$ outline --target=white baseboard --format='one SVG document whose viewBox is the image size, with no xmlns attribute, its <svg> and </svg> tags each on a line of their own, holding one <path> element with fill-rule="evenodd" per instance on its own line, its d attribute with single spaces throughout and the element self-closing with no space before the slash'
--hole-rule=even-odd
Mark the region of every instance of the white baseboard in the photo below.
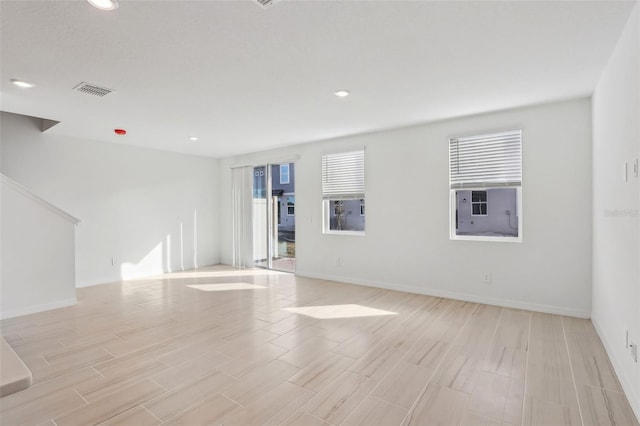
<svg viewBox="0 0 640 426">
<path fill-rule="evenodd" d="M 101 279 L 81 282 L 76 282 L 76 288 L 82 288 L 125 281 L 130 281 L 141 280 L 154 277 L 158 277 L 166 273 L 179 272 L 185 272 L 219 264 L 218 262 L 210 264 L 198 266 L 191 264 L 184 265 L 184 269 L 178 267 L 174 268 L 170 271 L 165 269 L 154 272 L 149 272 L 137 275 L 138 274 L 125 278 L 119 276 L 113 277 L 105 277 Z"/>
<path fill-rule="evenodd" d="M 75 305 L 77 302 L 76 296 L 72 298 L 61 300 L 53 302 L 16 309 L 7 311 L 3 311 L 0 315 L 0 319 L 5 319 L 41 312 Z"/>
<path fill-rule="evenodd" d="M 581 310 L 572 308 L 549 305 L 545 305 L 505 299 L 493 298 L 458 292 L 453 292 L 437 289 L 411 286 L 368 280 L 356 279 L 348 277 L 337 276 L 304 272 L 295 272 L 299 276 L 366 286 L 426 295 L 498 306 L 568 316 L 588 319 L 590 316 L 590 311 Z"/>
<path fill-rule="evenodd" d="M 612 346 L 606 338 L 604 333 L 597 321 L 592 318 L 592 322 L 597 333 L 601 340 L 609 358 L 612 364 L 617 377 L 621 384 L 624 392 L 635 414 L 637 420 L 640 422 L 640 395 L 637 395 L 630 382 L 631 379 L 629 375 L 625 375 L 621 364 L 616 357 L 612 349 Z"/>
<path fill-rule="evenodd" d="M 104 277 L 101 279 L 94 280 L 81 282 L 76 283 L 76 288 L 82 288 L 124 281 L 133 281 L 153 277 L 157 277 L 166 273 L 187 271 L 196 268 L 191 264 L 189 265 L 185 265 L 184 269 L 179 268 L 181 267 L 174 268 L 170 271 L 165 269 L 155 271 L 132 275 L 125 278 L 120 276 L 110 277 Z"/>
</svg>

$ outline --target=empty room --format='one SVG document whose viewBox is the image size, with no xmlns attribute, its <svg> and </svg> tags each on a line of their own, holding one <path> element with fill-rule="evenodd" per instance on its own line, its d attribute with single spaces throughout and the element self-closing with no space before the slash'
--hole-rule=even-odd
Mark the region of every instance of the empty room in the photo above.
<svg viewBox="0 0 640 426">
<path fill-rule="evenodd" d="M 636 0 L 553 1 L 167 0 L 0 0 L 0 423 L 4 425 L 241 425 L 640 426 L 640 2 Z"/>
</svg>

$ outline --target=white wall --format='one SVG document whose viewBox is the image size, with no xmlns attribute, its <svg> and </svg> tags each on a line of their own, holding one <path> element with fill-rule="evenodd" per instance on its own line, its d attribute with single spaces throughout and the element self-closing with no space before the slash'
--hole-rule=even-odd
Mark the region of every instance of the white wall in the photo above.
<svg viewBox="0 0 640 426">
<path fill-rule="evenodd" d="M 30 197 L 2 176 L 1 199 L 0 240 L 1 244 L 0 267 L 0 318 L 7 318 L 75 304 L 76 300 L 75 285 L 74 221 L 50 207 L 44 202 Z"/>
<path fill-rule="evenodd" d="M 625 331 L 629 329 L 634 342 L 640 342 L 640 178 L 630 177 L 628 183 L 623 180 L 624 162 L 633 163 L 640 155 L 640 7 L 637 5 L 612 55 L 593 96 L 593 292 L 593 308 L 592 319 L 606 348 L 636 414 L 640 419 L 640 367 L 631 360 L 630 351 L 625 348 Z"/>
<path fill-rule="evenodd" d="M 78 286 L 83 286 L 155 274 L 165 271 L 218 263 L 218 160 L 107 143 L 68 138 L 41 133 L 35 119 L 2 112 L 1 121 L 1 169 L 3 173 L 81 220 L 76 236 L 76 277 Z"/>
<path fill-rule="evenodd" d="M 231 224 L 230 193 L 230 165 L 285 160 L 296 154 L 301 155 L 296 164 L 296 242 L 298 274 L 419 292 L 586 317 L 591 313 L 591 104 L 588 98 L 450 120 L 413 127 L 349 137 L 221 160 L 221 218 L 223 224 Z M 523 128 L 523 243 L 449 241 L 448 138 L 456 136 L 516 128 Z M 321 155 L 327 152 L 351 149 L 366 146 L 366 236 L 323 235 L 321 231 Z M 221 261 L 232 263 L 232 233 L 227 225 L 221 228 Z M 492 284 L 481 284 L 480 279 L 484 272 L 492 273 Z"/>
</svg>

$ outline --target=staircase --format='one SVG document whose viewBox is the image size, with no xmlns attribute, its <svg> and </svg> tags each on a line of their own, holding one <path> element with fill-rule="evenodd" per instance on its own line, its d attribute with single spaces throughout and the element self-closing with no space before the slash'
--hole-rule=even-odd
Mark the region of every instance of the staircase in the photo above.
<svg viewBox="0 0 640 426">
<path fill-rule="evenodd" d="M 7 176 L 0 174 L 1 181 L 0 204 L 0 319 L 9 318 L 72 305 L 76 303 L 75 282 L 75 230 L 79 220 L 41 198 Z M 30 387 L 32 378 L 31 373 L 3 337 L 0 341 L 0 397 Z"/>
</svg>

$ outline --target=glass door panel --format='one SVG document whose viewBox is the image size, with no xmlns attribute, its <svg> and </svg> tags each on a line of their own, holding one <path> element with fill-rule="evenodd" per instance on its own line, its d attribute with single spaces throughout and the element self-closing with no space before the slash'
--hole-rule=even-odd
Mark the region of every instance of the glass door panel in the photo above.
<svg viewBox="0 0 640 426">
<path fill-rule="evenodd" d="M 255 266 L 264 267 L 269 267 L 268 262 L 269 258 L 268 249 L 268 243 L 267 192 L 267 170 L 266 166 L 258 166 L 254 168 L 252 206 L 253 228 L 253 257 Z"/>
</svg>

